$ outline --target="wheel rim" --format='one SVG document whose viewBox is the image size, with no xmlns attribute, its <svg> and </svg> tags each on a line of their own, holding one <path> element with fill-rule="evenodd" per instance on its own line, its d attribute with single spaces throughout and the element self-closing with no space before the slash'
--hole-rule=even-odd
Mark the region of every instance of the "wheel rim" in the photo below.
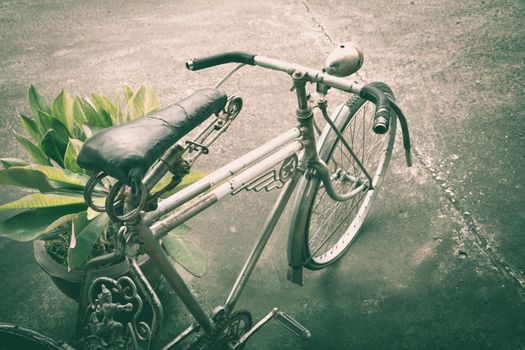
<svg viewBox="0 0 525 350">
<path fill-rule="evenodd" d="M 344 202 L 337 202 L 330 199 L 323 188 L 322 182 L 318 180 L 311 183 L 315 188 L 308 220 L 308 234 L 306 244 L 307 254 L 310 258 L 307 263 L 317 265 L 323 265 L 333 261 L 344 252 L 356 237 L 378 192 L 378 188 L 381 184 L 389 161 L 395 136 L 395 117 L 392 116 L 390 129 L 385 135 L 378 135 L 372 132 L 372 126 L 375 109 L 371 103 L 365 102 L 355 113 L 343 130 L 343 134 L 355 153 L 369 173 L 372 179 L 373 189 L 368 189 L 349 200 Z M 337 139 L 326 160 L 334 182 L 334 186 L 338 192 L 344 193 L 351 189 L 355 178 L 359 178 L 362 183 L 366 183 L 366 179 L 340 141 Z"/>
</svg>

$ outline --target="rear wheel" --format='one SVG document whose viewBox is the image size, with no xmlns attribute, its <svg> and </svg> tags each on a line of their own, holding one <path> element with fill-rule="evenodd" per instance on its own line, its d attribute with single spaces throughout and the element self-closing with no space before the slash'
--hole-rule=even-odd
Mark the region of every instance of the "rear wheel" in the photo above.
<svg viewBox="0 0 525 350">
<path fill-rule="evenodd" d="M 385 175 L 391 155 L 395 137 L 396 117 L 392 113 L 389 131 L 381 135 L 376 134 L 371 130 L 375 111 L 375 105 L 355 95 L 345 106 L 340 108 L 334 121 L 350 146 L 372 179 L 372 188 L 366 188 L 351 199 L 343 202 L 334 201 L 327 194 L 319 177 L 314 174 L 303 178 L 299 187 L 298 193 L 302 193 L 294 214 L 294 222 L 295 234 L 304 234 L 303 265 L 310 269 L 320 269 L 334 262 L 343 255 L 355 239 L 370 209 Z M 320 138 L 320 157 L 328 166 L 334 187 L 338 193 L 345 193 L 368 180 L 350 154 L 333 131 L 326 130 Z M 382 83 L 374 83 L 374 85 L 393 97 L 392 92 L 388 86 Z"/>
<path fill-rule="evenodd" d="M 4 323 L 0 323 L 0 349 L 5 350 L 18 350 L 22 349 L 41 350 L 74 350 L 74 349 L 61 340 L 54 340 L 40 333 L 30 329 L 11 324 Z"/>
</svg>

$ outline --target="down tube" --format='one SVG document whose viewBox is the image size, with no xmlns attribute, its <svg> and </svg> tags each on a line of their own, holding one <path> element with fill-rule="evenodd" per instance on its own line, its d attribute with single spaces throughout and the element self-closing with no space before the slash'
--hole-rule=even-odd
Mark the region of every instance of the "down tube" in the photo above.
<svg viewBox="0 0 525 350">
<path fill-rule="evenodd" d="M 285 186 L 281 192 L 276 202 L 272 208 L 262 229 L 259 240 L 252 250 L 235 283 L 225 303 L 224 307 L 228 312 L 232 311 L 253 270 L 269 239 L 276 225 L 290 198 L 294 191 L 299 179 L 302 175 L 303 171 L 297 169 L 294 173 L 291 179 Z"/>
</svg>

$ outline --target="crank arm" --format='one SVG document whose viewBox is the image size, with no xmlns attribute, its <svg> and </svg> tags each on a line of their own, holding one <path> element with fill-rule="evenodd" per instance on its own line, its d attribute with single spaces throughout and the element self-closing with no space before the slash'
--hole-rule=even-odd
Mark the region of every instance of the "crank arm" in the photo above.
<svg viewBox="0 0 525 350">
<path fill-rule="evenodd" d="M 238 349 L 252 336 L 260 329 L 269 322 L 272 318 L 280 324 L 286 328 L 292 333 L 301 339 L 306 340 L 310 338 L 312 333 L 297 321 L 287 314 L 281 311 L 276 307 L 275 307 L 237 341 L 230 343 L 231 349 Z"/>
</svg>

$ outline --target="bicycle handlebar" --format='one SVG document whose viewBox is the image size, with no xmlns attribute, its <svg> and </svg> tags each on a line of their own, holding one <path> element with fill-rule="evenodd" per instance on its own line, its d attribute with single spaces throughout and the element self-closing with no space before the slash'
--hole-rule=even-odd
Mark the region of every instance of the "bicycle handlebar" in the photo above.
<svg viewBox="0 0 525 350">
<path fill-rule="evenodd" d="M 322 71 L 299 65 L 263 56 L 239 51 L 232 51 L 205 57 L 195 58 L 186 62 L 186 67 L 190 70 L 194 71 L 228 63 L 242 63 L 284 72 L 291 75 L 298 71 L 301 72 L 308 81 L 326 85 L 347 92 L 358 94 L 359 96 L 376 104 L 376 110 L 373 125 L 373 131 L 378 134 L 383 134 L 388 131 L 391 105 L 389 99 L 383 91 L 370 85 L 361 86 L 359 83 L 330 75 Z"/>
<path fill-rule="evenodd" d="M 250 53 L 238 51 L 234 51 L 230 52 L 227 52 L 200 58 L 195 58 L 186 62 L 186 67 L 190 70 L 194 71 L 228 63 L 242 63 L 247 64 L 254 65 L 254 58 L 256 55 Z"/>
</svg>

